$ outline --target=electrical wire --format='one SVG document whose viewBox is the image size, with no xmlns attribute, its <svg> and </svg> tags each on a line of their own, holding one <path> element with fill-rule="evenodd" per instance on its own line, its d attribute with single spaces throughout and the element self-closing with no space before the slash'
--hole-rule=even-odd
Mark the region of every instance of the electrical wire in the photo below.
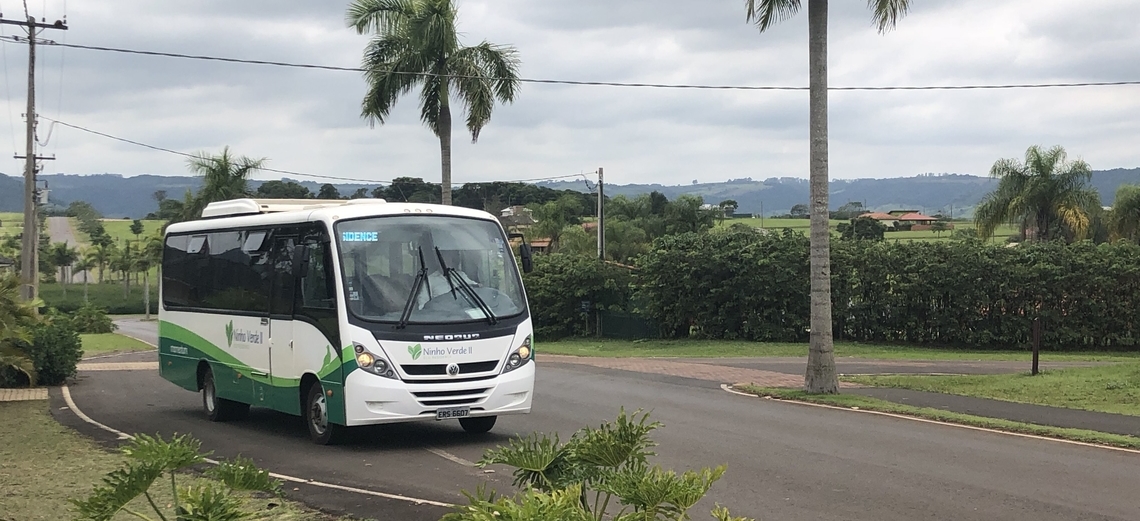
<svg viewBox="0 0 1140 521">
<path fill-rule="evenodd" d="M 78 125 L 72 124 L 41 115 L 41 118 L 62 126 L 125 143 L 153 150 L 195 159 L 202 156 L 174 150 L 108 134 Z M 402 192 L 399 185 L 390 180 L 364 179 L 306 173 L 296 171 L 263 167 L 258 170 L 262 171 L 304 177 L 356 183 L 375 184 L 387 184 L 395 187 Z M 585 178 L 587 174 L 580 173 L 542 178 L 505 181 L 507 182 L 518 183 L 579 177 Z M 475 181 L 474 183 L 488 183 L 494 181 Z"/>
<path fill-rule="evenodd" d="M 832 91 L 931 91 L 954 90 L 990 90 L 1125 86 L 1140 85 L 1140 80 L 1132 81 L 1031 83 L 1001 84 L 886 86 L 836 86 L 827 88 Z M 363 68 L 247 59 L 128 49 L 111 47 L 61 43 L 43 39 L 42 44 L 79 49 L 152 56 L 295 68 L 351 72 L 366 72 Z M 809 86 L 758 86 L 612 82 L 529 78 L 518 78 L 519 83 L 563 85 L 671 89 L 767 91 L 809 91 Z M 392 71 L 390 73 L 423 77 L 444 77 L 454 79 L 475 79 L 466 75 L 447 75 L 427 72 L 419 73 Z"/>
</svg>

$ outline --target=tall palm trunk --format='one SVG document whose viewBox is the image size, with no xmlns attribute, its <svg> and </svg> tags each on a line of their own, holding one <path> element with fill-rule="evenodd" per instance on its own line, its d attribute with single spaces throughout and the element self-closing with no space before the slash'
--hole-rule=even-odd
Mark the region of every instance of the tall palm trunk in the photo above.
<svg viewBox="0 0 1140 521">
<path fill-rule="evenodd" d="M 150 293 L 149 274 L 149 270 L 148 270 L 142 274 L 143 278 L 144 288 L 144 297 L 145 319 L 149 321 L 151 317 L 150 306 Z"/>
<path fill-rule="evenodd" d="M 441 103 L 438 120 L 439 134 L 441 150 L 441 157 L 442 173 L 441 177 L 442 191 L 442 204 L 447 205 L 452 205 L 451 149 L 452 121 L 451 114 L 446 93 L 440 103 Z"/>
<path fill-rule="evenodd" d="M 828 117 L 827 46 L 828 0 L 808 0 L 809 31 L 810 149 L 810 187 L 811 207 L 810 240 L 810 345 L 804 388 L 809 393 L 838 393 L 838 381 L 834 358 L 832 327 L 829 247 L 830 235 L 829 228 Z"/>
<path fill-rule="evenodd" d="M 88 297 L 88 282 L 89 270 L 84 270 L 83 274 L 84 288 L 84 303 L 86 306 L 89 302 Z"/>
</svg>

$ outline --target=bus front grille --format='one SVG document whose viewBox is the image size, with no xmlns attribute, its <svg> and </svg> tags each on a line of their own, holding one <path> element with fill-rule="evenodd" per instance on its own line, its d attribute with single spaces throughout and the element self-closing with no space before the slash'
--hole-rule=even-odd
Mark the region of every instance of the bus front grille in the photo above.
<svg viewBox="0 0 1140 521">
<path fill-rule="evenodd" d="M 425 391 L 412 393 L 421 405 L 431 408 L 449 406 L 468 405 L 480 402 L 485 399 L 488 395 L 490 388 L 476 388 L 474 389 L 466 389 L 446 391 Z"/>
<path fill-rule="evenodd" d="M 447 364 L 405 364 L 400 366 L 406 375 L 413 376 L 448 376 L 447 369 Z M 483 373 L 492 371 L 498 366 L 498 361 L 490 361 L 463 363 L 458 364 L 459 368 L 459 375 Z"/>
</svg>

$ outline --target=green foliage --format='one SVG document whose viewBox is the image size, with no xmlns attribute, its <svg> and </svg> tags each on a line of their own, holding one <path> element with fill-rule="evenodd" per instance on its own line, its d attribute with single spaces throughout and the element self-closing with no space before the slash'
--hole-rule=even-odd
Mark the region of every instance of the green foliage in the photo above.
<svg viewBox="0 0 1140 521">
<path fill-rule="evenodd" d="M 640 258 L 637 293 L 645 315 L 660 322 L 666 336 L 684 336 L 693 333 L 706 338 L 748 339 L 762 341 L 799 341 L 805 339 L 808 325 L 808 238 L 791 230 L 775 233 L 765 233 L 743 226 L 705 234 L 687 234 L 663 237 L 655 241 L 649 253 Z"/>
<path fill-rule="evenodd" d="M 649 421 L 649 414 L 638 411 L 628 416 L 623 408 L 614 422 L 580 430 L 565 443 L 561 443 L 556 435 L 535 434 L 510 441 L 508 445 L 487 451 L 478 465 L 502 464 L 513 467 L 514 484 L 523 490 L 513 498 L 500 497 L 481 489 L 474 495 L 465 493 L 470 504 L 456 507 L 456 512 L 444 516 L 443 521 L 494 520 L 503 519 L 533 521 L 553 519 L 598 521 L 609 518 L 624 521 L 689 520 L 688 512 L 724 474 L 724 467 L 679 473 L 648 464 L 655 444 L 649 436 L 661 423 Z M 713 513 L 714 518 L 740 521 L 744 518 L 730 518 L 727 510 L 718 507 Z M 616 514 L 610 511 L 611 504 L 620 508 Z"/>
<path fill-rule="evenodd" d="M 88 297 L 88 303 L 92 306 L 103 309 L 110 315 L 143 314 L 145 310 L 144 305 L 144 288 L 136 285 L 132 285 L 128 294 L 124 295 L 123 285 L 110 283 L 98 284 L 93 282 L 87 289 Z M 62 289 L 59 284 L 41 284 L 40 296 L 47 306 L 54 308 L 64 313 L 73 313 L 85 305 L 83 291 L 71 290 L 64 296 Z M 151 312 L 156 313 L 158 309 L 158 294 L 156 285 L 152 280 L 151 295 Z"/>
<path fill-rule="evenodd" d="M 1121 185 L 1117 190 L 1109 220 L 1110 230 L 1114 238 L 1126 240 L 1135 243 L 1140 243 L 1140 185 Z"/>
<path fill-rule="evenodd" d="M 256 192 L 256 196 L 260 198 L 279 199 L 309 199 L 314 197 L 309 189 L 293 181 L 270 180 L 265 182 L 258 186 Z"/>
<path fill-rule="evenodd" d="M 220 462 L 219 465 L 208 471 L 207 475 L 223 483 L 234 490 L 251 491 L 264 491 L 281 494 L 281 483 L 270 475 L 269 471 L 256 467 L 252 459 L 237 457 L 230 460 Z"/>
<path fill-rule="evenodd" d="M 257 490 L 277 493 L 280 489 L 280 483 L 268 477 L 268 473 L 257 468 L 247 459 L 224 461 L 209 474 L 221 482 L 192 487 L 177 488 L 176 472 L 204 462 L 209 453 L 202 453 L 199 441 L 187 435 L 176 436 L 168 441 L 159 436 L 139 435 L 120 450 L 130 459 L 125 466 L 108 474 L 86 500 L 72 500 L 78 519 L 98 521 L 111 520 L 121 510 L 141 519 L 150 519 L 141 513 L 130 510 L 127 506 L 137 497 L 144 496 L 155 513 L 162 519 L 177 519 L 181 521 L 229 521 L 249 517 L 249 513 L 243 511 L 240 499 L 231 493 L 236 490 Z M 157 505 L 149 494 L 150 487 L 165 474 L 170 476 L 171 492 L 176 499 L 170 513 Z"/>
<path fill-rule="evenodd" d="M 524 275 L 528 298 L 534 318 L 536 335 L 547 339 L 588 333 L 594 326 L 594 313 L 582 311 L 582 301 L 588 302 L 591 309 L 623 310 L 631 298 L 631 285 L 633 278 L 628 269 L 604 263 L 588 255 L 557 254 L 537 255 L 534 260 L 535 271 Z"/>
<path fill-rule="evenodd" d="M 841 223 L 837 226 L 837 230 L 840 234 L 842 240 L 861 240 L 880 241 L 884 239 L 887 227 L 879 221 L 870 217 L 859 217 L 851 219 L 849 223 Z"/>
<path fill-rule="evenodd" d="M 25 385 L 34 385 L 37 381 L 37 373 L 34 360 L 27 352 L 28 343 L 32 340 L 31 329 L 38 321 L 34 311 L 39 302 L 26 303 L 22 301 L 19 292 L 20 285 L 16 275 L 0 275 L 0 387 L 13 387 Z"/>
<path fill-rule="evenodd" d="M 39 323 L 31 328 L 31 343 L 24 346 L 23 350 L 34 363 L 38 376 L 38 383 L 44 385 L 61 385 L 66 379 L 75 376 L 77 365 L 82 357 L 82 346 L 79 336 L 66 317 L 52 317 Z"/>
<path fill-rule="evenodd" d="M 117 329 L 105 309 L 90 304 L 86 304 L 75 310 L 71 315 L 70 320 L 73 327 L 77 333 L 84 334 L 110 333 Z"/>
</svg>

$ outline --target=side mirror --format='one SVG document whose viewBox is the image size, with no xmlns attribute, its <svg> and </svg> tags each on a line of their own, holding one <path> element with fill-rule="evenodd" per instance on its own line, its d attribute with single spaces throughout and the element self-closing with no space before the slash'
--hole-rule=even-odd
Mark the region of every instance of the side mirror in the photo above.
<svg viewBox="0 0 1140 521">
<path fill-rule="evenodd" d="M 299 245 L 293 249 L 292 268 L 292 274 L 294 278 L 302 278 L 307 274 L 309 267 L 309 250 L 307 245 Z"/>
<path fill-rule="evenodd" d="M 525 273 L 529 273 L 533 271 L 533 255 L 531 247 L 529 244 L 524 243 L 520 245 L 520 254 L 523 272 Z"/>
<path fill-rule="evenodd" d="M 510 233 L 508 236 L 509 239 L 518 239 L 521 241 L 520 246 L 520 257 L 523 273 L 529 273 L 533 271 L 533 252 L 531 246 L 526 242 L 523 234 L 519 233 Z"/>
</svg>

